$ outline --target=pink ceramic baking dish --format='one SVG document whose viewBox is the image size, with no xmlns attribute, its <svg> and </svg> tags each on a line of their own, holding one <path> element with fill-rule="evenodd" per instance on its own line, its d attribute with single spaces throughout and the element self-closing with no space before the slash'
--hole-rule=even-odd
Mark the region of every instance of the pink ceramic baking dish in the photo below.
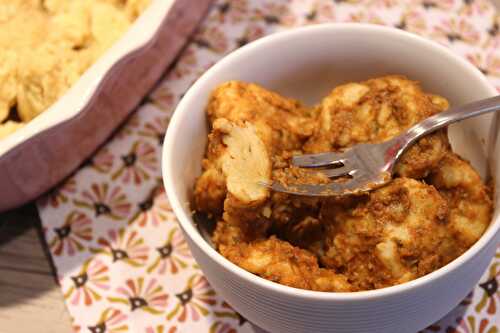
<svg viewBox="0 0 500 333">
<path fill-rule="evenodd" d="M 207 10 L 211 0 L 153 0 L 151 4 L 117 43 L 112 46 L 97 62 L 90 67 L 71 89 L 46 111 L 22 128 L 6 138 L 0 141 L 0 212 L 15 207 L 35 198 L 59 182 L 86 159 L 112 132 L 125 118 L 157 81 L 168 65 L 173 61 L 185 42 Z"/>
</svg>

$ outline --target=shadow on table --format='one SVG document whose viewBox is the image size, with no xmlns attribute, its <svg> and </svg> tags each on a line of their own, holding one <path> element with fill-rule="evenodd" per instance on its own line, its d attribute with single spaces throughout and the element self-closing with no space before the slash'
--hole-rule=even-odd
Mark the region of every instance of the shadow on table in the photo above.
<svg viewBox="0 0 500 333">
<path fill-rule="evenodd" d="M 31 229 L 36 225 L 40 225 L 40 223 L 37 212 L 35 204 L 28 204 L 26 206 L 0 214 L 0 250 L 3 245 L 9 242 L 15 240 L 19 236 Z"/>
<path fill-rule="evenodd" d="M 17 303 L 23 303 L 57 287 L 53 265 L 44 239 L 40 220 L 34 202 L 17 209 L 0 214 L 0 307 L 11 306 Z"/>
</svg>

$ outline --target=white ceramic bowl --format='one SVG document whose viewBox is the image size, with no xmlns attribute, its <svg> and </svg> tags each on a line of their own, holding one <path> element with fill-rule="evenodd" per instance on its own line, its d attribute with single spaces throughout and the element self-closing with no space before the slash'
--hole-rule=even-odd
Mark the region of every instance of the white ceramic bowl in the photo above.
<svg viewBox="0 0 500 333">
<path fill-rule="evenodd" d="M 474 286 L 492 258 L 499 240 L 498 199 L 492 223 L 481 239 L 463 255 L 444 267 L 428 275 L 404 284 L 377 290 L 352 293 L 326 293 L 295 289 L 265 280 L 242 269 L 225 259 L 202 238 L 193 223 L 189 201 L 191 190 L 198 175 L 207 139 L 207 125 L 205 110 L 210 93 L 219 84 L 228 80 L 242 80 L 257 83 L 286 95 L 311 103 L 317 102 L 335 85 L 343 82 L 362 80 L 386 74 L 403 74 L 422 83 L 426 90 L 447 97 L 453 106 L 496 95 L 496 91 L 474 67 L 444 47 L 403 31 L 371 25 L 349 24 L 331 24 L 304 28 L 269 36 L 235 51 L 210 69 L 192 86 L 178 106 L 167 132 L 163 154 L 163 176 L 168 195 L 193 254 L 209 281 L 218 293 L 241 314 L 260 327 L 271 332 L 381 332 L 414 333 L 439 319 L 454 307 Z M 472 161 L 485 177 L 490 169 L 493 176 L 498 176 L 500 171 L 495 159 L 498 154 L 496 117 L 489 115 L 458 124 L 449 130 L 454 150 Z"/>
</svg>

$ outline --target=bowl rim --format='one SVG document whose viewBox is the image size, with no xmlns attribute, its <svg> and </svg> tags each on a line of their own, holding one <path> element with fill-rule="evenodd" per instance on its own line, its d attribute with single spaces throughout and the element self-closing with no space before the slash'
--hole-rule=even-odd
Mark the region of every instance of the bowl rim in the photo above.
<svg viewBox="0 0 500 333">
<path fill-rule="evenodd" d="M 269 35 L 239 48 L 223 58 L 203 74 L 189 89 L 179 103 L 172 117 L 166 134 L 162 154 L 162 176 L 167 195 L 181 227 L 191 240 L 208 256 L 216 263 L 240 278 L 256 285 L 260 288 L 265 289 L 291 297 L 328 301 L 354 301 L 383 298 L 415 290 L 427 284 L 433 280 L 439 279 L 451 271 L 455 270 L 480 252 L 489 242 L 493 241 L 500 229 L 500 216 L 493 216 L 490 224 L 479 240 L 465 252 L 451 262 L 433 272 L 408 282 L 384 288 L 354 292 L 324 292 L 301 289 L 288 286 L 267 280 L 247 271 L 228 260 L 208 244 L 195 227 L 190 216 L 176 195 L 175 189 L 167 179 L 172 179 L 175 156 L 175 147 L 173 143 L 179 132 L 179 124 L 185 120 L 192 98 L 196 92 L 204 87 L 206 82 L 220 70 L 237 59 L 248 51 L 266 46 L 277 41 L 281 42 L 295 38 L 326 31 L 368 33 L 384 34 L 389 38 L 398 38 L 413 42 L 417 48 L 426 47 L 441 57 L 445 57 L 473 75 L 482 83 L 491 96 L 496 96 L 497 92 L 482 73 L 470 63 L 444 46 L 414 34 L 394 28 L 370 24 L 352 23 L 328 23 L 297 28 Z"/>
<path fill-rule="evenodd" d="M 134 21 L 126 32 L 90 66 L 72 86 L 52 105 L 33 119 L 11 134 L 0 140 L 0 158 L 13 151 L 23 143 L 36 137 L 43 132 L 59 125 L 78 116 L 88 106 L 99 91 L 102 84 L 107 80 L 117 64 L 152 42 L 171 7 L 175 4 L 176 0 L 153 0 L 140 16 Z"/>
</svg>

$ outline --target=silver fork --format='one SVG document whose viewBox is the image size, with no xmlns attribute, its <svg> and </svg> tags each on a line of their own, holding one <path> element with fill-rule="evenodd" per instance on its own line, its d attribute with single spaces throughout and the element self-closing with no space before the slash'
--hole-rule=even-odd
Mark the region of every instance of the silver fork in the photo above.
<svg viewBox="0 0 500 333">
<path fill-rule="evenodd" d="M 382 186 L 390 180 L 396 163 L 404 151 L 420 138 L 452 123 L 483 114 L 500 110 L 500 95 L 450 109 L 432 116 L 418 123 L 401 134 L 385 142 L 374 144 L 358 144 L 345 151 L 338 153 L 330 152 L 326 153 L 301 155 L 292 157 L 292 165 L 303 168 L 330 168 L 319 171 L 331 178 L 336 178 L 347 175 L 351 179 L 340 181 L 335 181 L 325 184 L 283 184 L 276 182 L 267 185 L 276 191 L 309 196 L 325 196 L 354 194 L 367 191 Z"/>
</svg>

